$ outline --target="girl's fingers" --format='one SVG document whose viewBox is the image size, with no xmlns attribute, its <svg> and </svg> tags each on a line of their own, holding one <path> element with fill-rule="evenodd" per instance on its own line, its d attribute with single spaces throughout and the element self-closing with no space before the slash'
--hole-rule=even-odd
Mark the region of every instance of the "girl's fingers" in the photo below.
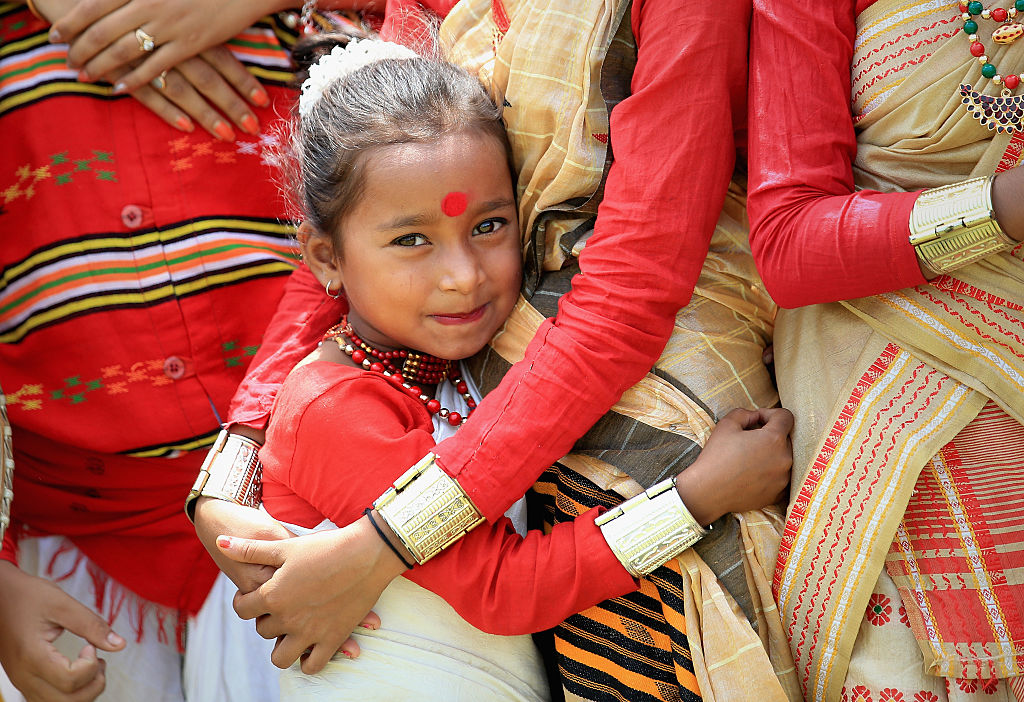
<svg viewBox="0 0 1024 702">
<path fill-rule="evenodd" d="M 184 61 L 176 68 L 204 100 L 210 103 L 230 119 L 245 132 L 255 135 L 259 132 L 259 121 L 236 90 L 214 66 L 203 58 L 195 58 Z M 226 56 L 219 57 L 223 62 L 236 61 L 225 49 Z M 249 74 L 242 67 L 242 72 Z"/>
</svg>

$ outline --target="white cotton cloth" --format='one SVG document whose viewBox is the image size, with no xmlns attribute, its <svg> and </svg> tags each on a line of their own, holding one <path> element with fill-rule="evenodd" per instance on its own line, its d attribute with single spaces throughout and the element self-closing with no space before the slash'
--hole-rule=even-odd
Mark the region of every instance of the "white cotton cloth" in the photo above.
<svg viewBox="0 0 1024 702">
<path fill-rule="evenodd" d="M 547 702 L 550 693 L 541 658 L 530 636 L 498 636 L 481 632 L 466 621 L 440 597 L 401 576 L 389 585 L 374 608 L 383 624 L 377 631 L 359 629 L 352 634 L 362 652 L 356 660 L 337 653 L 318 675 L 304 675 L 297 663 L 280 674 L 281 702 L 322 702 L 326 700 L 386 700 L 390 702 L 476 702 L 489 701 Z M 465 416 L 469 406 L 450 382 L 440 383 L 436 397 L 444 406 Z M 507 513 L 521 535 L 525 533 L 526 515 L 525 499 L 520 499 Z M 435 416 L 433 438 L 438 442 L 455 433 L 456 428 Z M 297 535 L 336 527 L 329 519 L 312 529 L 286 524 Z M 478 402 L 481 394 L 463 369 L 470 395 Z"/>
</svg>

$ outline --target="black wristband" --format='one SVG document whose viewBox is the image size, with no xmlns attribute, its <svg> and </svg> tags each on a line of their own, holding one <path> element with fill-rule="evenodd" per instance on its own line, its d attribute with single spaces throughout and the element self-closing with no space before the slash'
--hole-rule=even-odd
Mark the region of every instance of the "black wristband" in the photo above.
<svg viewBox="0 0 1024 702">
<path fill-rule="evenodd" d="M 364 510 L 364 515 L 367 516 L 371 524 L 380 537 L 388 546 L 399 559 L 407 569 L 412 569 L 413 565 L 408 562 L 394 544 L 390 541 L 376 522 L 372 515 L 373 508 L 369 507 Z"/>
</svg>

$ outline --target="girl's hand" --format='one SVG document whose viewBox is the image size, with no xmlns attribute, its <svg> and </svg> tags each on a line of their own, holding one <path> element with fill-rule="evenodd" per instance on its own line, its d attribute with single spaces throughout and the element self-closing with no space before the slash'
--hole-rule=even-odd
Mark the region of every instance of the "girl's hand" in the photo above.
<svg viewBox="0 0 1024 702">
<path fill-rule="evenodd" d="M 265 639 L 279 638 L 271 658 L 276 667 L 286 668 L 310 649 L 300 665 L 304 673 L 313 674 L 321 670 L 336 651 L 341 650 L 353 658 L 359 655 L 359 647 L 349 636 L 356 626 L 377 629 L 381 621 L 371 610 L 386 586 L 406 569 L 363 517 L 347 527 L 279 541 L 265 542 L 222 536 L 216 542 L 225 555 L 240 562 L 264 564 L 278 568 L 270 580 L 252 593 L 235 595 L 235 612 L 244 619 L 257 619 L 257 630 Z"/>
<path fill-rule="evenodd" d="M 11 563 L 0 560 L 0 661 L 12 682 L 30 702 L 89 702 L 97 698 L 105 688 L 105 662 L 97 657 L 96 650 L 117 651 L 125 647 L 125 640 L 115 633 L 104 620 L 51 582 L 24 573 Z M 52 644 L 65 629 L 88 641 L 75 661 L 69 661 Z"/>
<path fill-rule="evenodd" d="M 268 106 L 271 99 L 259 83 L 225 47 L 219 46 L 187 59 L 166 73 L 162 89 L 146 84 L 131 94 L 168 123 L 183 131 L 192 131 L 190 116 L 216 138 L 226 141 L 233 141 L 236 135 L 224 114 L 244 132 L 255 135 L 259 132 L 260 125 L 257 118 L 245 101 L 260 106 Z M 123 75 L 123 69 L 115 69 L 115 75 Z"/>
<path fill-rule="evenodd" d="M 677 488 L 684 503 L 697 521 L 706 526 L 726 513 L 747 511 L 783 501 L 787 495 L 792 465 L 792 449 L 790 435 L 794 420 L 791 412 L 780 408 L 752 410 L 735 409 L 724 416 L 713 431 L 697 460 L 677 477 Z"/>
<path fill-rule="evenodd" d="M 239 562 L 228 557 L 217 547 L 217 537 L 225 532 L 242 535 L 252 539 L 273 540 L 286 539 L 292 536 L 288 530 L 264 511 L 209 497 L 200 497 L 196 505 L 194 525 L 197 535 L 220 569 L 229 577 L 241 593 L 252 592 L 270 579 L 276 569 L 267 565 Z"/>
<path fill-rule="evenodd" d="M 286 8 L 292 3 L 283 0 L 81 0 L 72 10 L 53 24 L 50 41 L 70 43 L 69 65 L 83 70 L 92 78 L 104 76 L 118 68 L 130 69 L 120 80 L 126 92 L 132 92 L 187 59 L 223 43 L 250 26 L 261 17 Z M 141 50 L 135 32 L 140 28 L 155 39 L 156 49 L 148 53 Z"/>
</svg>

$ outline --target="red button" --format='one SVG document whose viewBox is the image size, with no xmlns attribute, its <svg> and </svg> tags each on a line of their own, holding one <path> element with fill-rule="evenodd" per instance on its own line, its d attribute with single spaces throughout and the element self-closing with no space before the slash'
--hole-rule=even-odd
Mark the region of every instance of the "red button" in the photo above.
<svg viewBox="0 0 1024 702">
<path fill-rule="evenodd" d="M 127 205 L 122 209 L 121 216 L 123 224 L 130 229 L 134 229 L 140 227 L 143 222 L 143 209 L 137 205 Z"/>
<path fill-rule="evenodd" d="M 166 359 L 163 365 L 163 371 L 168 378 L 175 380 L 181 379 L 185 375 L 186 369 L 185 362 L 180 358 L 176 356 L 171 356 Z"/>
</svg>

